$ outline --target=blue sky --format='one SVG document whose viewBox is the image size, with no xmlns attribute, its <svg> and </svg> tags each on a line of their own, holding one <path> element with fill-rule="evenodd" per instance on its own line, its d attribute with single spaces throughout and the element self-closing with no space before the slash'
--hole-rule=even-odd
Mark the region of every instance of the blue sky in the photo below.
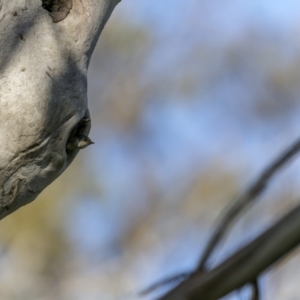
<svg viewBox="0 0 300 300">
<path fill-rule="evenodd" d="M 76 206 L 69 220 L 70 234 L 80 253 L 89 256 L 92 262 L 96 259 L 109 261 L 120 254 L 118 244 L 130 218 L 134 218 L 135 206 L 147 206 L 147 195 L 143 194 L 142 172 L 145 161 L 156 162 L 155 171 L 161 185 L 167 187 L 174 185 L 180 190 L 176 183 L 193 176 L 200 168 L 204 169 L 222 154 L 229 166 L 248 172 L 240 178 L 243 184 L 252 178 L 287 145 L 299 135 L 299 107 L 285 119 L 269 124 L 264 119 L 257 121 L 248 116 L 247 111 L 252 108 L 239 102 L 239 97 L 251 99 L 252 94 L 235 82 L 225 80 L 203 94 L 194 94 L 192 101 L 172 101 L 174 96 L 171 92 L 160 96 L 168 101 L 153 101 L 146 107 L 141 116 L 141 125 L 147 134 L 143 138 L 147 143 L 140 142 L 141 138 L 118 133 L 108 128 L 110 134 L 89 150 L 91 155 L 85 158 L 87 163 L 96 175 L 100 169 L 99 182 L 105 183 L 106 191 L 100 202 L 92 197 L 87 198 Z M 118 6 L 112 17 L 117 21 L 119 17 L 128 18 L 135 24 L 148 27 L 155 41 L 155 45 L 149 58 L 148 76 L 169 76 L 174 79 L 179 73 L 178 62 L 184 62 L 194 45 L 202 42 L 217 47 L 222 47 L 240 38 L 250 28 L 255 28 L 261 33 L 262 39 L 273 40 L 276 45 L 284 41 L 289 51 L 299 54 L 299 43 L 293 39 L 299 31 L 300 1 L 249 0 L 245 1 L 231 0 L 226 1 L 190 0 L 123 0 Z M 198 228 L 185 227 L 176 239 L 161 247 L 161 251 L 152 251 L 152 257 L 143 257 L 127 272 L 138 287 L 180 269 L 191 268 L 198 257 L 201 248 Z M 195 68 L 200 65 L 204 62 L 195 62 Z M 258 231 L 257 226 L 253 226 L 253 233 Z M 132 214 L 123 214 L 129 210 L 133 210 Z M 94 127 L 92 133 L 96 134 L 98 129 Z M 96 254 L 101 248 L 101 256 Z M 146 270 L 144 260 L 148 260 Z"/>
</svg>

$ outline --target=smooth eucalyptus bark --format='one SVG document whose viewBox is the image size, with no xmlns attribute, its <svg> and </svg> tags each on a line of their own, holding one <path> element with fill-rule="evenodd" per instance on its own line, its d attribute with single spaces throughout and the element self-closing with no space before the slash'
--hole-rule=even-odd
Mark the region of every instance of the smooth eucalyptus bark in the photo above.
<svg viewBox="0 0 300 300">
<path fill-rule="evenodd" d="M 90 128 L 90 122 L 87 104 L 87 69 L 92 53 L 101 31 L 114 8 L 120 0 L 12 0 L 1 0 L 0 5 L 0 141 L 0 219 L 35 199 L 39 193 L 63 172 L 69 166 L 79 150 L 67 151 L 66 146 L 70 138 L 77 134 L 83 134 L 88 135 Z"/>
</svg>

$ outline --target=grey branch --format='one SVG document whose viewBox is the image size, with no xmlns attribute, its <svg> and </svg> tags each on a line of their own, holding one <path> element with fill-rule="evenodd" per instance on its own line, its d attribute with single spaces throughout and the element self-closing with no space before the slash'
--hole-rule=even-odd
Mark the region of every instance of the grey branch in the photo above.
<svg viewBox="0 0 300 300">
<path fill-rule="evenodd" d="M 249 283 L 253 286 L 253 299 L 259 299 L 259 291 L 257 280 L 260 274 L 274 263 L 285 255 L 300 243 L 300 205 L 290 212 L 277 223 L 270 228 L 253 241 L 238 251 L 219 265 L 211 270 L 205 270 L 206 263 L 211 254 L 222 238 L 238 214 L 250 204 L 264 189 L 271 178 L 288 162 L 300 151 L 300 139 L 295 142 L 274 161 L 258 178 L 237 200 L 220 221 L 206 248 L 198 266 L 190 275 L 188 278 L 179 284 L 159 300 L 210 300 L 217 299 L 242 286 Z"/>
<path fill-rule="evenodd" d="M 204 251 L 201 259 L 198 266 L 197 270 L 204 270 L 206 266 L 207 261 L 227 231 L 227 230 L 233 222 L 239 213 L 244 209 L 252 202 L 263 192 L 266 187 L 268 182 L 279 170 L 282 167 L 297 154 L 300 150 L 300 138 L 292 145 L 269 166 L 258 178 L 253 184 L 251 184 L 247 190 L 239 196 L 232 206 L 226 211 L 224 215 L 221 219 L 215 230 Z"/>
<path fill-rule="evenodd" d="M 286 215 L 278 222 L 253 241 L 235 253 L 218 266 L 209 271 L 202 273 L 196 273 L 188 279 L 180 284 L 158 300 L 214 300 L 224 296 L 230 292 L 252 282 L 263 272 L 286 255 L 300 243 L 300 205 Z"/>
</svg>

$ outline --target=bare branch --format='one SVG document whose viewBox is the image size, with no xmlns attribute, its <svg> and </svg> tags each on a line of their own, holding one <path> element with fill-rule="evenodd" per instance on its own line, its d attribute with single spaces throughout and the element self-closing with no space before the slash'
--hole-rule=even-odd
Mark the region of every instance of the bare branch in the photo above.
<svg viewBox="0 0 300 300">
<path fill-rule="evenodd" d="M 231 207 L 224 214 L 211 237 L 204 251 L 199 263 L 197 270 L 202 271 L 205 269 L 207 261 L 227 231 L 227 230 L 233 222 L 239 213 L 244 209 L 260 195 L 266 187 L 268 182 L 278 171 L 300 151 L 300 139 L 295 142 L 268 167 L 262 173 L 254 183 L 250 185 L 248 189 L 244 190 L 246 191 L 240 195 Z"/>
<path fill-rule="evenodd" d="M 211 300 L 218 299 L 232 291 L 241 287 L 259 277 L 259 275 L 273 264 L 286 255 L 300 243 L 300 204 L 297 207 L 286 215 L 278 222 L 253 241 L 235 253 L 218 266 L 211 270 L 201 274 L 197 272 L 190 278 L 181 283 L 167 294 L 158 300 Z"/>
</svg>

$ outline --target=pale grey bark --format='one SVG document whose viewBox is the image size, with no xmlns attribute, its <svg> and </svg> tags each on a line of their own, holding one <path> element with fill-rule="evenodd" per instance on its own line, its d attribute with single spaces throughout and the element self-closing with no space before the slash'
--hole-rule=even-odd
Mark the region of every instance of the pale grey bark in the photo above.
<svg viewBox="0 0 300 300">
<path fill-rule="evenodd" d="M 77 134 L 88 134 L 90 129 L 89 113 L 87 106 L 87 70 L 90 58 L 101 31 L 114 8 L 120 0 L 71 0 L 71 10 L 62 15 L 62 11 L 58 12 L 50 12 L 43 8 L 41 0 L 1 0 L 0 5 L 0 149 L 0 219 L 35 199 L 39 193 L 63 172 L 69 166 L 79 150 L 67 151 L 66 147 L 68 140 Z M 58 0 L 62 3 L 68 0 Z"/>
</svg>

